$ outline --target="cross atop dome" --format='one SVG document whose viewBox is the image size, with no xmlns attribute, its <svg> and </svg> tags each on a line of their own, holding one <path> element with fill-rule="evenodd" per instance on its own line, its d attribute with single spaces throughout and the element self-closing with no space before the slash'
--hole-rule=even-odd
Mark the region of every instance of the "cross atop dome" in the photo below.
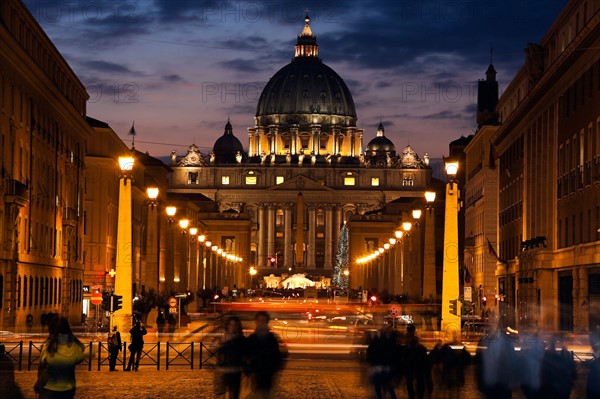
<svg viewBox="0 0 600 399">
<path fill-rule="evenodd" d="M 312 32 L 310 25 L 310 19 L 307 14 L 305 17 L 305 24 L 302 33 L 298 36 L 297 43 L 295 47 L 295 58 L 311 58 L 318 59 L 318 46 L 316 40 L 316 36 Z"/>
</svg>

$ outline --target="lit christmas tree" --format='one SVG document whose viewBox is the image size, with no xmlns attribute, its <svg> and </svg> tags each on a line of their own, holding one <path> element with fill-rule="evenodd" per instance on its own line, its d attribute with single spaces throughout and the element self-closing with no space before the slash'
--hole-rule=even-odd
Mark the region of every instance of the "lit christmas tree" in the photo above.
<svg viewBox="0 0 600 399">
<path fill-rule="evenodd" d="M 334 285 L 343 289 L 348 289 L 348 276 L 343 273 L 348 270 L 349 263 L 348 254 L 348 231 L 345 222 L 341 229 L 336 258 L 336 261 L 333 272 L 333 283 Z"/>
</svg>

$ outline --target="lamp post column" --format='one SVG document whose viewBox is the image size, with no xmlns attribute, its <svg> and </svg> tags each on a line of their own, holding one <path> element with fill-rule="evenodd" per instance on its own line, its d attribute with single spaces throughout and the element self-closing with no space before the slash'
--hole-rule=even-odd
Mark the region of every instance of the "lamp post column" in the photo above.
<svg viewBox="0 0 600 399">
<path fill-rule="evenodd" d="M 458 247 L 458 213 L 459 207 L 458 203 L 459 193 L 457 183 L 454 177 L 458 168 L 458 163 L 447 163 L 446 167 L 450 180 L 446 186 L 445 222 L 444 229 L 444 246 L 443 269 L 442 294 L 442 331 L 449 335 L 452 339 L 460 337 L 461 328 L 460 321 L 460 302 L 457 302 L 458 315 L 450 314 L 450 300 L 459 300 L 459 270 Z M 456 165 L 454 169 L 449 169 L 452 165 Z"/>
<path fill-rule="evenodd" d="M 158 204 L 157 200 L 158 192 L 158 188 L 150 187 L 147 189 L 148 201 L 147 233 L 145 269 L 142 274 L 142 280 L 147 289 L 153 289 L 157 291 L 159 287 L 159 266 L 158 261 L 159 257 L 158 238 Z"/>
<path fill-rule="evenodd" d="M 119 185 L 119 208 L 117 234 L 115 290 L 115 294 L 122 295 L 122 309 L 118 310 L 114 315 L 114 321 L 118 326 L 119 330 L 123 332 L 127 335 L 132 326 L 132 304 L 133 298 L 132 285 L 133 269 L 134 265 L 133 258 L 132 231 L 132 172 L 134 164 L 134 157 L 123 157 L 119 159 L 121 174 Z"/>
<path fill-rule="evenodd" d="M 431 205 L 435 198 L 435 192 L 426 192 L 427 207 L 425 213 L 424 255 L 423 264 L 423 298 L 426 299 L 431 298 L 435 300 L 437 296 L 436 283 L 436 270 L 435 247 L 435 214 L 433 206 Z"/>
</svg>

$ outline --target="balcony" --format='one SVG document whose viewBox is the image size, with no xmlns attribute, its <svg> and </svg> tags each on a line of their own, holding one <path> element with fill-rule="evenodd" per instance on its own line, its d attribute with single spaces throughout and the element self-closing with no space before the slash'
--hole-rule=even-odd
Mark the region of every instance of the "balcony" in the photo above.
<svg viewBox="0 0 600 399">
<path fill-rule="evenodd" d="M 26 205 L 29 201 L 28 200 L 28 186 L 22 182 L 12 179 L 6 179 L 4 186 L 4 196 L 6 204 L 15 204 L 21 207 Z"/>
</svg>

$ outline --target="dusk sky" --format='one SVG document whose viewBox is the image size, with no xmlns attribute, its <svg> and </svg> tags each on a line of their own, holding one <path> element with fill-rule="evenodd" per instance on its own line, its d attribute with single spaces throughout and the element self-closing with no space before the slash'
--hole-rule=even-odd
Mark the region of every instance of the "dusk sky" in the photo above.
<svg viewBox="0 0 600 399">
<path fill-rule="evenodd" d="M 107 122 L 128 145 L 132 139 L 127 135 L 133 119 L 137 130 L 136 148 L 159 158 L 175 150 L 181 155 L 193 141 L 206 153 L 220 135 L 229 115 L 236 135 L 247 148 L 247 127 L 254 125 L 253 119 L 261 90 L 272 75 L 291 60 L 297 35 L 302 31 L 305 10 L 309 10 L 312 31 L 317 35 L 320 58 L 344 79 L 353 96 L 358 116 L 357 126 L 365 129 L 365 144 L 373 137 L 380 119 L 384 122 L 386 133 L 400 151 L 409 142 L 421 156 L 426 151 L 434 158 L 447 154 L 449 141 L 473 132 L 475 127 L 476 81 L 483 78 L 489 62 L 491 45 L 501 93 L 523 62 L 526 43 L 539 41 L 565 4 L 566 0 L 443 1 L 439 0 L 382 1 L 368 0 L 344 1 L 284 1 L 92 0 L 88 1 L 58 0 L 40 1 L 24 0 L 28 7 L 88 90 L 88 115 Z"/>
</svg>

